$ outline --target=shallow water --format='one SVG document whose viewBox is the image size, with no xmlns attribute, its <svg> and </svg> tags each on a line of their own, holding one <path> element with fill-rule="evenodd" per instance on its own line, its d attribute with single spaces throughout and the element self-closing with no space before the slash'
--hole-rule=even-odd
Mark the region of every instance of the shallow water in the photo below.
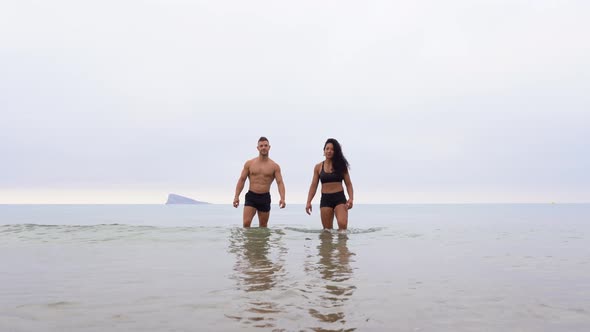
<svg viewBox="0 0 590 332">
<path fill-rule="evenodd" d="M 303 205 L 292 205 L 282 211 L 273 206 L 269 229 L 241 229 L 241 209 L 218 205 L 195 206 L 122 205 L 0 205 L 0 331 L 184 331 L 207 330 L 330 331 L 352 330 L 425 331 L 588 331 L 590 325 L 590 205 L 357 205 L 350 213 L 349 231 L 345 234 L 320 231 L 319 215 L 306 216 Z"/>
</svg>

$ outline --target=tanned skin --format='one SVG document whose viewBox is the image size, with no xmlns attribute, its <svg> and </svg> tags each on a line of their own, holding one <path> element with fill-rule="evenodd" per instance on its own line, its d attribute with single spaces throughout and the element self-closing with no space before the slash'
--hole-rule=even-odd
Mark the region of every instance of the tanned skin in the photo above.
<svg viewBox="0 0 590 332">
<path fill-rule="evenodd" d="M 249 179 L 249 190 L 255 193 L 261 194 L 270 192 L 271 183 L 276 180 L 280 197 L 279 206 L 281 209 L 285 207 L 285 188 L 280 166 L 269 157 L 269 152 L 271 147 L 268 140 L 261 140 L 258 142 L 257 149 L 259 153 L 258 157 L 249 160 L 245 162 L 244 167 L 237 182 L 233 204 L 236 209 L 240 205 L 239 197 L 245 185 L 246 179 Z M 243 227 L 250 227 L 254 216 L 258 213 L 259 227 L 267 227 L 270 214 L 270 212 L 257 211 L 253 206 L 244 206 L 243 217 Z"/>
</svg>

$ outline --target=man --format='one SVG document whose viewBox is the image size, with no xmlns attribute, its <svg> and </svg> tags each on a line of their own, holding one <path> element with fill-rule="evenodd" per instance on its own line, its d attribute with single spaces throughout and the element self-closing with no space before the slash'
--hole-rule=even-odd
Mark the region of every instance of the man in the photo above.
<svg viewBox="0 0 590 332">
<path fill-rule="evenodd" d="M 258 214 L 259 227 L 267 227 L 270 213 L 270 204 L 271 202 L 270 189 L 272 182 L 276 179 L 277 184 L 280 197 L 279 206 L 281 209 L 285 207 L 285 189 L 279 165 L 269 158 L 270 145 L 267 137 L 259 137 L 257 148 L 259 152 L 259 156 L 246 162 L 237 183 L 233 205 L 236 209 L 239 205 L 239 197 L 244 187 L 246 179 L 249 178 L 249 191 L 245 194 L 245 199 L 243 215 L 243 227 L 250 227 L 254 215 Z"/>
</svg>

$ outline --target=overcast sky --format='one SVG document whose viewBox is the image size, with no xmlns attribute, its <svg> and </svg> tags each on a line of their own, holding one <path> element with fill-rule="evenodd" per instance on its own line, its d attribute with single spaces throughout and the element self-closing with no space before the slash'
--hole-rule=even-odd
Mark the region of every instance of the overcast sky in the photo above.
<svg viewBox="0 0 590 332">
<path fill-rule="evenodd" d="M 338 138 L 350 163 L 356 203 L 590 202 L 590 19 L 589 1 L 450 0 L 446 1 L 140 1 L 35 1 L 9 0 L 0 2 L 0 203 L 164 203 L 169 192 L 209 202 L 231 204 L 237 179 L 245 161 L 257 155 L 256 142 L 261 134 L 270 138 L 271 158 L 281 165 L 287 191 L 287 203 L 305 203 L 314 164 L 321 161 L 323 144 L 328 137 Z M 278 191 L 274 184 L 270 192 L 278 203 Z"/>
</svg>

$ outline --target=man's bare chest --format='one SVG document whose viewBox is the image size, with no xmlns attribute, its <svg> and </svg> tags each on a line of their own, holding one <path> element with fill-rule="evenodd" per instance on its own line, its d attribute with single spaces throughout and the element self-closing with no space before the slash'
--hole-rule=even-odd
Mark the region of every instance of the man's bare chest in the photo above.
<svg viewBox="0 0 590 332">
<path fill-rule="evenodd" d="M 265 177 L 272 178 L 274 175 L 274 169 L 271 167 L 254 165 L 250 167 L 250 176 L 257 177 Z"/>
</svg>

